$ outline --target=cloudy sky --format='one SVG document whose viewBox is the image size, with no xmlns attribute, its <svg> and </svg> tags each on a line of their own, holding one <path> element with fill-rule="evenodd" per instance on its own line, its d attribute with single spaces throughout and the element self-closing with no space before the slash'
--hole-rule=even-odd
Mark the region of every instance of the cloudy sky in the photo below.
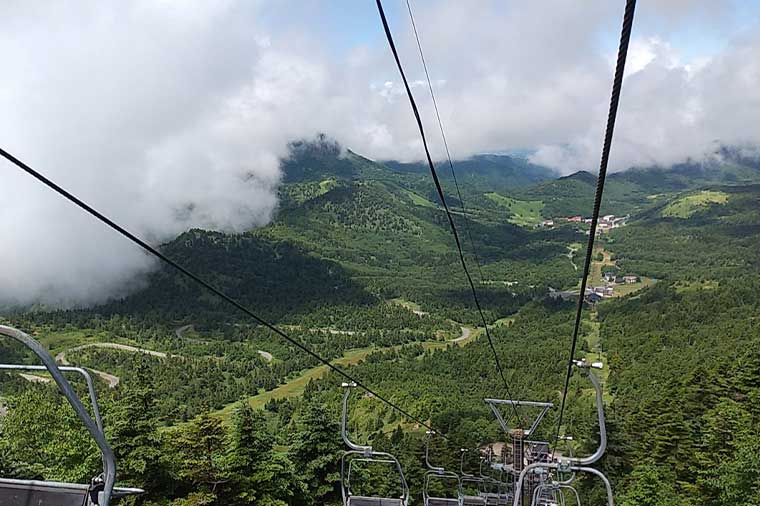
<svg viewBox="0 0 760 506">
<path fill-rule="evenodd" d="M 64 3 L 22 0 L 4 0 L 0 28 L 0 145 L 156 244 L 192 226 L 239 231 L 266 223 L 276 211 L 276 189 L 280 178 L 278 162 L 289 140 L 324 131 L 351 149 L 373 158 L 421 159 L 421 145 L 371 0 L 196 0 L 77 1 Z M 476 153 L 525 148 L 535 149 L 534 161 L 568 172 L 597 166 L 624 0 L 411 1 L 453 154 L 458 159 Z M 760 146 L 760 2 L 749 0 L 640 0 L 612 159 L 613 171 L 636 165 L 665 165 L 710 154 L 718 143 Z M 128 289 L 153 265 L 145 255 L 12 168 L 0 161 L 0 228 L 6 247 L 0 249 L 0 303 L 40 301 L 62 305 L 93 303 Z M 385 0 L 387 12 L 424 117 L 436 157 L 442 155 L 405 4 L 399 0 Z"/>
</svg>

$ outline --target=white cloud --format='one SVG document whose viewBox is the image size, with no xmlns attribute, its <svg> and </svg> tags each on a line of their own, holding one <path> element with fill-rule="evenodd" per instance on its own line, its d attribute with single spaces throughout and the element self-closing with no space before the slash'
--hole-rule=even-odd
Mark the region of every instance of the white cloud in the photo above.
<svg viewBox="0 0 760 506">
<path fill-rule="evenodd" d="M 150 241 L 161 242 L 192 226 L 239 230 L 267 223 L 276 207 L 276 190 L 280 177 L 277 161 L 290 140 L 323 131 L 370 158 L 422 159 L 421 143 L 398 74 L 371 4 L 365 11 L 367 19 L 352 19 L 352 26 L 338 25 L 321 9 L 297 1 L 257 2 L 234 0 L 187 3 L 178 1 L 99 2 L 83 0 L 73 5 L 6 2 L 0 24 L 0 143 Z M 608 103 L 614 55 L 608 42 L 617 38 L 623 6 L 604 0 L 523 2 L 436 2 L 419 0 L 412 3 L 453 156 L 538 146 L 535 160 L 566 172 L 597 167 Z M 717 142 L 760 146 L 760 35 L 731 33 L 730 5 L 700 0 L 644 3 L 639 7 L 611 164 L 614 171 L 633 165 L 668 164 L 709 154 Z M 142 253 L 7 165 L 0 163 L 0 229 L 11 248 L 0 249 L 0 300 L 90 303 L 122 292 L 153 265 Z M 392 19 L 398 47 L 422 113 L 435 158 L 444 155 L 409 21 L 403 16 Z M 727 42 L 711 53 L 694 56 L 675 43 L 674 33 L 693 23 Z M 333 33 L 358 27 L 369 26 L 358 44 L 337 50 L 330 43 Z"/>
</svg>

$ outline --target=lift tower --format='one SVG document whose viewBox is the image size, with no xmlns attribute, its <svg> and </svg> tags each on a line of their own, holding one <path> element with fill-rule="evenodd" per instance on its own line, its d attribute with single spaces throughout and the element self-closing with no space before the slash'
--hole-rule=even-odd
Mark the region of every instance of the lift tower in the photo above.
<svg viewBox="0 0 760 506">
<path fill-rule="evenodd" d="M 525 465 L 525 445 L 527 438 L 534 434 L 537 428 L 550 408 L 554 406 L 552 402 L 527 401 L 507 399 L 498 399 L 486 398 L 484 400 L 489 406 L 505 434 L 509 437 L 512 444 L 512 448 L 513 462 L 512 466 L 513 484 L 522 472 Z M 503 415 L 500 406 L 512 406 L 516 409 L 523 407 L 539 408 L 538 414 L 533 420 L 529 428 L 511 427 L 506 419 Z M 515 500 L 520 502 L 516 503 L 522 505 L 524 501 L 522 495 L 519 498 L 516 494 Z"/>
</svg>

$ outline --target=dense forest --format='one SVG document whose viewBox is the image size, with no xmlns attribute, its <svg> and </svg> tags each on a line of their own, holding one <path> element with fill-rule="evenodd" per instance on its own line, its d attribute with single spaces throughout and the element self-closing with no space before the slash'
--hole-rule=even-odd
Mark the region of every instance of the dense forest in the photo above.
<svg viewBox="0 0 760 506">
<path fill-rule="evenodd" d="M 617 503 L 626 506 L 760 506 L 760 255 L 760 172 L 726 151 L 723 164 L 685 165 L 668 169 L 633 169 L 610 177 L 604 212 L 628 217 L 625 225 L 599 236 L 594 269 L 634 274 L 647 280 L 585 309 L 578 355 L 602 360 L 610 448 L 600 465 L 613 482 Z M 423 170 L 414 164 L 377 164 L 322 138 L 292 144 L 278 215 L 271 225 L 239 235 L 192 229 L 161 247 L 165 254 L 216 285 L 387 398 L 448 435 L 431 441 L 436 462 L 457 470 L 460 447 L 476 448 L 506 439 L 482 398 L 507 396 L 462 273 L 445 219 Z M 324 506 L 339 504 L 340 406 L 342 379 L 296 348 L 166 268 L 152 273 L 138 292 L 93 308 L 7 312 L 0 319 L 30 332 L 58 358 L 119 378 L 116 386 L 98 378 L 97 386 L 107 434 L 119 462 L 119 484 L 142 487 L 146 493 L 121 504 L 189 506 L 211 505 Z M 595 180 L 588 172 L 561 178 L 519 159 L 495 156 L 461 162 L 462 188 L 470 218 L 455 214 L 492 336 L 513 396 L 559 404 L 573 323 L 575 301 L 550 296 L 553 290 L 577 291 L 588 226 L 558 218 L 589 213 Z M 101 466 L 97 449 L 51 384 L 6 373 L 0 376 L 0 471 L 3 476 L 89 482 Z M 356 439 L 398 456 L 412 490 L 413 504 L 421 504 L 426 430 L 368 395 L 352 398 L 350 431 Z M 589 379 L 573 375 L 562 433 L 573 435 L 576 455 L 594 449 L 599 437 Z M 394 490 L 394 475 L 366 470 L 358 474 L 359 487 Z M 584 499 L 595 505 L 603 495 L 599 482 L 583 477 L 578 480 Z M 21 348 L 1 342 L 2 362 L 34 362 Z M 535 438 L 552 440 L 559 410 L 550 410 Z M 85 384 L 72 377 L 73 386 L 84 396 Z M 457 211 L 451 180 L 443 180 Z"/>
</svg>

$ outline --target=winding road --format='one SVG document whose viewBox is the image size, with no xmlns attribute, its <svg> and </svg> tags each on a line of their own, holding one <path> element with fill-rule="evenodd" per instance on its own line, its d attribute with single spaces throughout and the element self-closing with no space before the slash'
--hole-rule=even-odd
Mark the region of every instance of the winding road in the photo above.
<svg viewBox="0 0 760 506">
<path fill-rule="evenodd" d="M 193 329 L 194 325 L 190 324 L 179 327 L 175 329 L 175 333 L 178 338 L 186 340 L 192 342 L 204 344 L 208 344 L 209 342 L 203 340 L 185 337 L 184 334 L 187 331 Z M 257 350 L 260 356 L 262 356 L 270 364 L 274 359 L 273 355 L 269 352 L 262 350 Z"/>
<path fill-rule="evenodd" d="M 66 358 L 66 353 L 93 347 L 113 349 L 130 352 L 139 353 L 144 353 L 156 357 L 165 358 L 169 355 L 163 352 L 160 352 L 117 343 L 102 342 L 104 343 L 90 343 L 70 348 L 57 354 L 55 358 L 57 362 L 63 365 L 72 365 Z M 114 388 L 120 384 L 120 377 L 105 372 L 89 368 L 88 369 L 107 382 L 110 388 Z"/>
<path fill-rule="evenodd" d="M 56 361 L 58 361 L 64 365 L 69 365 L 65 357 L 66 353 L 80 350 L 92 347 L 103 348 L 108 348 L 137 353 L 142 353 L 162 358 L 166 358 L 168 355 L 164 352 L 155 351 L 117 343 L 103 342 L 97 343 L 90 343 L 70 348 L 56 355 Z"/>
<path fill-rule="evenodd" d="M 470 337 L 471 333 L 472 333 L 472 329 L 468 327 L 461 326 L 461 336 L 454 339 L 450 341 L 456 343 L 457 343 L 465 340 Z"/>
</svg>

